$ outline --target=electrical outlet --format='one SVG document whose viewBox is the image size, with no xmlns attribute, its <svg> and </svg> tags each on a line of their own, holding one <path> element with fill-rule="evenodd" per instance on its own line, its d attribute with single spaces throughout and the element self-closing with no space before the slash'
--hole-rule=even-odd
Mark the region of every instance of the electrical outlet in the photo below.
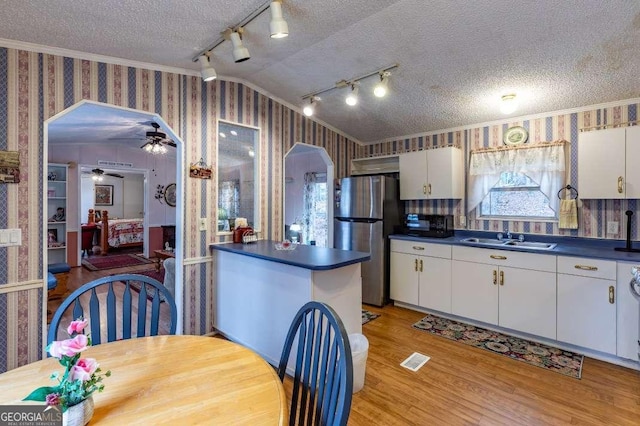
<svg viewBox="0 0 640 426">
<path fill-rule="evenodd" d="M 199 230 L 202 231 L 206 231 L 207 229 L 207 221 L 206 217 L 202 217 L 204 218 L 200 218 L 199 226 Z"/>
<path fill-rule="evenodd" d="M 607 224 L 607 233 L 610 234 L 618 234 L 619 230 L 619 222 L 615 221 L 608 221 Z"/>
</svg>

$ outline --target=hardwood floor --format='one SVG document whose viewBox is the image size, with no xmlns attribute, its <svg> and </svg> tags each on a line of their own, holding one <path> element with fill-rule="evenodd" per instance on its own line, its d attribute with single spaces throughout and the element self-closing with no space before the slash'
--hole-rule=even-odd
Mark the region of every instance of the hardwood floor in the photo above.
<svg viewBox="0 0 640 426">
<path fill-rule="evenodd" d="M 365 387 L 353 396 L 349 425 L 543 425 L 547 424 L 622 425 L 640 425 L 640 372 L 588 358 L 584 361 L 581 381 L 576 379 L 413 329 L 411 325 L 423 317 L 422 313 L 388 305 L 382 309 L 364 306 L 369 310 L 383 315 L 363 326 L 363 331 L 370 344 L 366 370 Z M 398 365 L 414 352 L 419 352 L 432 358 L 416 373 Z M 286 387 L 290 398 L 290 386 Z"/>
</svg>

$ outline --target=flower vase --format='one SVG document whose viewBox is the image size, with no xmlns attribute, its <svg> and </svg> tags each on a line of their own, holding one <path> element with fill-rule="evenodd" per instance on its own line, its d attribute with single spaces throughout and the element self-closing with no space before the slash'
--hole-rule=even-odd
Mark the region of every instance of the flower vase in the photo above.
<svg viewBox="0 0 640 426">
<path fill-rule="evenodd" d="M 92 396 L 90 396 L 78 404 L 77 404 L 68 408 L 63 414 L 63 419 L 62 426 L 84 426 L 90 422 L 94 412 L 94 402 Z"/>
</svg>

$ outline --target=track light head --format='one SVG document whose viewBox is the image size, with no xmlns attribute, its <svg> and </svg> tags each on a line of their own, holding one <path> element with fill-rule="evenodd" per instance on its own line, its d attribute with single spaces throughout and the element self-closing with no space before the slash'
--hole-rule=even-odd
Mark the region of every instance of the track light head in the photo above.
<svg viewBox="0 0 640 426">
<path fill-rule="evenodd" d="M 384 97 L 386 94 L 388 90 L 388 78 L 390 74 L 390 73 L 386 71 L 381 73 L 380 74 L 380 81 L 374 88 L 374 95 L 377 97 Z"/>
<path fill-rule="evenodd" d="M 251 58 L 248 50 L 243 44 L 240 35 L 238 31 L 232 31 L 229 35 L 231 41 L 233 46 L 233 57 L 235 62 L 238 63 L 243 62 Z"/>
<path fill-rule="evenodd" d="M 355 106 L 358 102 L 358 93 L 359 89 L 357 85 L 354 83 L 352 84 L 351 85 L 351 90 L 345 99 L 346 104 L 350 106 Z"/>
<path fill-rule="evenodd" d="M 270 34 L 271 38 L 283 38 L 288 36 L 288 26 L 287 22 L 283 18 L 281 1 L 272 1 L 270 4 L 271 17 L 270 26 Z"/>
<path fill-rule="evenodd" d="M 315 110 L 314 101 L 316 101 L 320 99 L 315 96 L 311 96 L 310 98 L 309 96 L 309 104 L 305 105 L 303 109 L 303 114 L 308 117 L 312 116 L 314 114 Z"/>
<path fill-rule="evenodd" d="M 214 80 L 217 78 L 217 74 L 214 68 L 211 66 L 209 57 L 205 54 L 198 56 L 198 61 L 201 67 L 201 77 L 205 82 Z"/>
</svg>

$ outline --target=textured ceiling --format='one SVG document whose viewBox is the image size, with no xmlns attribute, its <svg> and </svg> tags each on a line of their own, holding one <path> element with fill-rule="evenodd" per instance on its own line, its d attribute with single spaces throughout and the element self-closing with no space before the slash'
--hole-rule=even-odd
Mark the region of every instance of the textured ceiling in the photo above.
<svg viewBox="0 0 640 426">
<path fill-rule="evenodd" d="M 246 26 L 244 40 L 253 58 L 237 65 L 231 59 L 231 43 L 225 42 L 213 51 L 212 62 L 219 75 L 242 78 L 295 105 L 302 105 L 301 96 L 397 62 L 401 65 L 391 76 L 389 96 L 379 100 L 369 94 L 375 78 L 362 81 L 359 104 L 354 108 L 344 105 L 345 88 L 324 94 L 316 112 L 316 117 L 363 142 L 369 142 L 504 118 L 498 109 L 500 95 L 517 92 L 521 106 L 512 116 L 531 114 L 637 97 L 640 93 L 638 74 L 640 63 L 640 2 L 636 0 L 483 0 L 395 1 L 369 0 L 283 0 L 284 17 L 289 23 L 290 37 L 278 40 L 268 38 L 268 11 Z M 157 64 L 198 70 L 190 59 L 213 42 L 226 27 L 235 25 L 264 3 L 259 0 L 196 0 L 185 2 L 166 0 L 105 0 L 98 2 L 83 0 L 13 1 L 0 13 L 0 38 L 16 40 Z"/>
</svg>

